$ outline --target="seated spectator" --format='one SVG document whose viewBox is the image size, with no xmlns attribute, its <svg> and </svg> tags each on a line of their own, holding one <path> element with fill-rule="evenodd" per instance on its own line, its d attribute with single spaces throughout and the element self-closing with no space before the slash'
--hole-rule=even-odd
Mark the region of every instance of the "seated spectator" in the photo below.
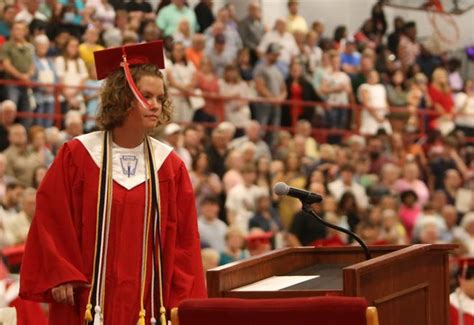
<svg viewBox="0 0 474 325">
<path fill-rule="evenodd" d="M 405 81 L 405 76 L 403 70 L 398 69 L 393 72 L 390 78 L 390 83 L 386 84 L 387 98 L 389 106 L 398 109 L 395 111 L 390 112 L 390 120 L 395 131 L 399 132 L 403 132 L 404 127 L 409 117 L 409 112 L 407 111 L 408 99 L 408 93 L 405 89 L 404 83 Z"/>
<path fill-rule="evenodd" d="M 238 53 L 237 55 L 236 64 L 238 68 L 240 77 L 243 80 L 248 84 L 251 85 L 253 84 L 253 66 L 251 65 L 250 58 L 250 53 L 248 49 L 246 48 L 242 48 Z M 249 89 L 249 94 L 253 93 Z"/>
<path fill-rule="evenodd" d="M 465 214 L 461 222 L 461 226 L 465 233 L 465 236 L 461 239 L 468 250 L 467 256 L 473 256 L 474 254 L 474 213 L 470 212 L 470 213 Z"/>
<path fill-rule="evenodd" d="M 171 57 L 172 65 L 166 69 L 166 73 L 170 88 L 170 92 L 179 92 L 173 96 L 173 105 L 180 108 L 173 110 L 172 122 L 191 122 L 194 113 L 191 101 L 188 96 L 189 91 L 193 93 L 196 82 L 196 69 L 193 64 L 188 62 L 185 56 L 185 49 L 182 43 L 174 43 L 171 53 Z M 202 107 L 194 107 L 197 109 Z"/>
<path fill-rule="evenodd" d="M 113 6 L 109 2 L 109 0 L 100 0 L 93 6 L 92 15 L 92 20 L 97 23 L 101 26 L 103 30 L 107 30 L 114 27 L 114 24 L 116 13 Z"/>
<path fill-rule="evenodd" d="M 355 74 L 360 70 L 361 54 L 357 50 L 357 45 L 354 39 L 350 39 L 345 43 L 344 51 L 340 54 L 341 66 L 342 70 L 349 75 Z"/>
<path fill-rule="evenodd" d="M 227 40 L 225 34 L 217 34 L 214 38 L 213 47 L 207 47 L 205 53 L 208 59 L 210 60 L 214 67 L 216 75 L 220 78 L 224 77 L 223 76 L 224 72 L 226 66 L 233 63 L 236 54 L 231 53 L 227 44 Z"/>
<path fill-rule="evenodd" d="M 205 38 L 203 34 L 195 34 L 192 36 L 191 45 L 186 50 L 186 57 L 188 61 L 192 62 L 197 70 L 199 70 L 201 66 L 201 62 L 204 56 L 205 42 Z"/>
<path fill-rule="evenodd" d="M 461 67 L 461 61 L 457 58 L 450 58 L 447 63 L 447 65 L 449 85 L 453 92 L 457 93 L 458 92 L 462 91 L 464 88 L 464 82 L 461 75 L 459 70 Z"/>
<path fill-rule="evenodd" d="M 327 102 L 331 107 L 327 114 L 327 124 L 329 128 L 346 129 L 349 125 L 349 120 L 350 112 L 347 107 L 350 103 L 352 94 L 352 90 L 350 78 L 345 72 L 341 71 L 341 65 L 340 58 L 337 52 L 330 52 L 330 61 L 332 70 L 328 71 L 328 74 L 323 77 L 320 89 L 321 93 L 325 96 L 327 96 Z M 338 136 L 333 139 L 329 139 L 330 143 L 340 142 L 340 136 Z"/>
<path fill-rule="evenodd" d="M 409 237 L 411 239 L 413 229 L 417 221 L 421 214 L 421 209 L 419 203 L 417 203 L 418 197 L 415 191 L 411 190 L 404 190 L 400 195 L 401 203 L 399 211 L 399 215 L 400 219 L 406 230 Z"/>
<path fill-rule="evenodd" d="M 258 256 L 268 252 L 271 250 L 271 245 L 270 238 L 273 236 L 271 232 L 265 233 L 262 229 L 258 228 L 252 228 L 246 238 L 247 249 L 250 256 Z"/>
<path fill-rule="evenodd" d="M 211 61 L 207 57 L 203 57 L 200 68 L 196 73 L 196 87 L 204 94 L 218 96 L 220 91 L 219 86 L 219 79 L 215 73 L 214 67 Z M 221 120 L 223 119 L 223 114 L 222 101 L 218 99 L 204 98 L 204 105 L 194 112 L 193 122 L 216 122 L 216 116 Z"/>
<path fill-rule="evenodd" d="M 28 134 L 29 142 L 33 150 L 37 155 L 40 162 L 42 166 L 50 166 L 54 160 L 54 156 L 49 148 L 47 147 L 45 130 L 42 126 L 34 125 L 29 129 Z"/>
<path fill-rule="evenodd" d="M 35 66 L 35 73 L 33 76 L 32 80 L 39 83 L 52 84 L 58 82 L 58 77 L 55 68 L 55 66 L 51 58 L 46 57 L 50 43 L 48 37 L 44 35 L 39 35 L 35 38 L 34 42 L 36 53 L 34 60 Z M 51 127 L 54 122 L 54 116 L 52 115 L 54 112 L 54 95 L 53 97 L 54 88 L 50 87 L 38 87 L 34 89 L 36 105 L 36 113 L 41 114 L 49 114 L 49 116 L 41 116 L 35 120 L 36 123 L 44 127 Z"/>
<path fill-rule="evenodd" d="M 13 177 L 6 175 L 7 164 L 7 160 L 6 156 L 2 153 L 0 151 L 0 202 L 4 196 L 5 196 L 7 184 L 14 182 L 15 179 Z"/>
<path fill-rule="evenodd" d="M 24 186 L 32 186 L 33 172 L 37 166 L 44 165 L 38 154 L 28 144 L 26 130 L 21 124 L 15 124 L 9 128 L 9 136 L 10 146 L 4 151 L 7 161 L 7 169 L 6 174 L 16 179 Z"/>
<path fill-rule="evenodd" d="M 9 129 L 15 122 L 17 114 L 17 108 L 16 103 L 8 99 L 0 103 L 0 152 L 4 150 L 9 146 L 8 133 Z"/>
<path fill-rule="evenodd" d="M 97 73 L 94 64 L 89 70 L 89 77 L 86 81 L 84 85 L 85 87 L 84 92 L 84 96 L 86 103 L 86 119 L 84 127 L 88 132 L 92 131 L 96 129 L 96 125 L 95 118 L 98 112 L 100 104 L 100 99 L 99 101 L 101 87 L 105 79 L 97 80 Z"/>
<path fill-rule="evenodd" d="M 402 29 L 398 44 L 397 51 L 397 56 L 401 62 L 403 71 L 405 71 L 416 62 L 416 58 L 421 52 L 420 45 L 417 41 L 417 32 L 416 23 L 412 21 L 405 23 Z"/>
<path fill-rule="evenodd" d="M 196 202 L 197 207 L 199 212 L 200 203 L 207 197 L 211 196 L 214 197 L 218 197 L 221 193 L 223 189 L 222 182 L 216 174 L 209 170 L 209 164 L 207 154 L 203 152 L 194 157 L 192 168 L 190 172 L 190 176 L 194 191 Z"/>
<path fill-rule="evenodd" d="M 48 167 L 44 166 L 39 166 L 34 170 L 33 177 L 33 183 L 32 187 L 37 190 L 41 184 L 41 183 L 45 176 L 48 170 Z"/>
<path fill-rule="evenodd" d="M 248 15 L 239 22 L 238 26 L 238 30 L 244 45 L 249 51 L 249 58 L 252 65 L 258 60 L 257 50 L 260 42 L 265 33 L 265 27 L 262 20 L 262 16 L 261 9 L 260 5 L 258 1 L 251 1 L 248 6 Z"/>
<path fill-rule="evenodd" d="M 371 223 L 367 221 L 362 221 L 357 227 L 357 229 L 356 234 L 368 245 L 375 245 L 386 244 L 386 242 L 382 235 L 384 235 L 381 228 L 378 226 Z M 356 244 L 355 241 L 354 244 Z"/>
<path fill-rule="evenodd" d="M 361 124 L 359 132 L 362 134 L 371 135 L 376 135 L 381 128 L 388 134 L 392 134 L 392 128 L 387 118 L 389 111 L 387 99 L 387 94 L 384 86 L 380 83 L 380 79 L 377 71 L 373 70 L 367 75 L 367 82 L 359 87 L 359 98 L 363 108 L 361 116 Z"/>
<path fill-rule="evenodd" d="M 20 195 L 14 198 L 14 200 L 18 200 L 19 212 L 11 214 L 7 211 L 3 211 L 7 214 L 0 213 L 0 223 L 2 224 L 4 240 L 0 240 L 0 242 L 3 242 L 3 246 L 14 246 L 26 243 L 26 241 L 30 226 L 35 212 L 36 202 L 36 189 L 28 188 L 20 192 L 13 195 Z M 8 198 L 2 204 L 4 204 L 4 208 L 8 206 Z"/>
<path fill-rule="evenodd" d="M 83 121 L 82 116 L 79 112 L 75 111 L 70 111 L 66 114 L 64 123 L 65 125 L 65 130 L 60 131 L 59 140 L 61 144 L 69 141 L 78 136 L 83 134 L 84 125 Z"/>
<path fill-rule="evenodd" d="M 256 198 L 256 210 L 254 215 L 249 221 L 249 225 L 248 227 L 250 232 L 254 228 L 258 228 L 263 230 L 265 232 L 272 232 L 275 236 L 282 228 L 280 218 L 277 211 L 272 207 L 270 197 L 268 192 L 263 192 Z"/>
<path fill-rule="evenodd" d="M 438 227 L 437 224 L 429 222 L 421 226 L 420 231 L 420 235 L 419 242 L 417 241 L 414 243 L 427 244 L 438 244 L 443 243 L 441 237 L 441 232 Z"/>
<path fill-rule="evenodd" d="M 98 44 L 99 36 L 99 31 L 94 27 L 88 27 L 86 31 L 83 36 L 83 42 L 79 46 L 79 55 L 85 64 L 87 69 L 90 70 L 94 63 L 94 52 L 99 51 L 104 49 L 104 47 Z"/>
<path fill-rule="evenodd" d="M 262 194 L 262 189 L 253 183 L 256 181 L 256 170 L 254 165 L 246 165 L 242 167 L 241 172 L 244 182 L 243 184 L 239 184 L 233 187 L 229 192 L 226 199 L 225 206 L 227 210 L 227 221 L 229 225 L 238 227 L 244 234 L 248 233 L 248 225 L 250 219 L 256 210 L 255 202 L 257 197 Z"/>
<path fill-rule="evenodd" d="M 298 101 L 322 101 L 316 93 L 313 87 L 304 76 L 302 66 L 296 59 L 290 66 L 290 72 L 286 82 L 287 100 Z M 284 105 L 282 108 L 282 117 L 281 126 L 294 126 L 298 120 L 303 119 L 312 122 L 315 114 L 315 107 L 311 106 L 303 106 L 296 104 Z"/>
<path fill-rule="evenodd" d="M 19 183 L 15 182 L 7 184 L 5 195 L 3 197 L 0 206 L 0 248 L 14 245 L 17 239 L 14 232 L 10 231 L 18 221 L 18 215 L 20 207 L 20 201 L 25 187 Z"/>
<path fill-rule="evenodd" d="M 28 30 L 25 23 L 21 21 L 16 21 L 12 26 L 11 35 L 10 39 L 1 47 L 0 56 L 0 60 L 3 64 L 3 68 L 5 72 L 5 79 L 16 80 L 20 82 L 30 82 L 34 72 L 34 64 L 33 60 L 34 54 L 34 48 L 27 40 Z M 32 108 L 30 102 L 30 88 L 13 85 L 5 85 L 7 98 L 13 101 L 17 106 L 20 112 L 29 112 Z M 33 121 L 29 118 L 22 117 L 21 121 L 26 127 L 30 126 Z"/>
<path fill-rule="evenodd" d="M 17 13 L 17 8 L 13 5 L 8 5 L 8 4 L 3 7 L 2 14 L 0 18 L 0 36 L 7 38 L 10 36 L 10 30 L 15 20 L 15 17 Z"/>
<path fill-rule="evenodd" d="M 288 32 L 293 34 L 295 32 L 300 31 L 306 34 L 308 31 L 308 26 L 306 21 L 304 17 L 298 14 L 298 9 L 299 1 L 297 0 L 289 0 L 288 3 L 288 10 L 289 14 L 287 18 L 287 30 Z"/>
<path fill-rule="evenodd" d="M 204 274 L 209 270 L 219 266 L 220 256 L 219 251 L 213 248 L 203 248 L 202 250 L 201 248 L 201 253 L 202 263 Z M 205 281 L 207 280 L 205 276 Z"/>
<path fill-rule="evenodd" d="M 264 57 L 265 53 L 267 53 L 268 48 L 270 44 L 278 44 L 282 50 L 278 59 L 287 67 L 288 67 L 291 62 L 292 58 L 298 54 L 298 48 L 295 41 L 293 36 L 287 31 L 287 25 L 284 19 L 279 18 L 275 22 L 274 29 L 270 31 L 266 32 L 261 40 L 257 49 L 260 57 Z"/>
<path fill-rule="evenodd" d="M 248 141 L 252 142 L 256 146 L 256 150 L 254 159 L 257 160 L 261 157 L 266 157 L 271 160 L 271 152 L 269 147 L 267 143 L 262 139 L 261 134 L 261 127 L 260 123 L 254 120 L 251 120 L 246 124 L 245 129 L 245 135 L 241 137 L 235 139 L 231 142 L 230 147 L 234 149 L 241 148 L 242 144 Z"/>
<path fill-rule="evenodd" d="M 193 33 L 192 34 L 191 28 L 188 21 L 184 19 L 182 20 L 181 20 L 176 31 L 173 36 L 173 40 L 176 42 L 182 43 L 185 48 L 189 48 L 191 45 Z"/>
<path fill-rule="evenodd" d="M 306 181 L 306 177 L 304 174 L 302 169 L 301 158 L 296 152 L 290 151 L 287 156 L 284 162 L 284 173 L 282 179 L 274 179 L 273 182 L 280 181 L 286 183 L 290 186 L 298 188 L 304 188 L 307 186 Z M 285 229 L 289 229 L 293 218 L 295 214 L 301 207 L 300 201 L 298 199 L 287 196 L 282 196 L 279 200 L 279 213 L 281 218 L 282 224 Z"/>
<path fill-rule="evenodd" d="M 182 146 L 182 128 L 178 124 L 174 123 L 169 123 L 164 129 L 163 135 L 164 137 L 164 142 L 173 148 L 174 152 L 182 159 L 186 167 L 190 171 L 192 168 L 193 160 L 188 150 Z"/>
<path fill-rule="evenodd" d="M 401 193 L 407 190 L 411 190 L 415 192 L 417 197 L 417 201 L 420 206 L 424 206 L 428 202 L 430 193 L 426 185 L 423 181 L 419 179 L 420 174 L 418 165 L 413 162 L 409 162 L 411 163 L 406 163 L 403 169 L 403 178 L 397 180 L 394 186 L 396 192 Z"/>
<path fill-rule="evenodd" d="M 185 149 L 187 149 L 191 156 L 192 157 L 196 157 L 204 149 L 201 142 L 200 143 L 199 133 L 197 125 L 192 124 L 187 126 L 186 126 L 183 131 L 183 144 L 182 144 Z"/>
<path fill-rule="evenodd" d="M 384 233 L 383 237 L 384 237 L 388 244 L 395 245 L 404 245 L 408 244 L 407 235 L 406 231 L 399 218 L 396 212 L 390 209 L 387 209 L 382 212 L 382 225 Z"/>
<path fill-rule="evenodd" d="M 449 85 L 447 71 L 443 68 L 436 68 L 432 75 L 432 81 L 428 89 L 429 94 L 432 100 L 433 108 L 434 112 L 438 113 L 440 116 L 431 117 L 429 120 L 429 127 L 431 130 L 435 129 L 441 132 L 441 134 L 446 135 L 453 131 L 455 126 L 453 120 L 454 106 L 453 95 Z"/>
<path fill-rule="evenodd" d="M 227 225 L 223 221 L 219 219 L 219 202 L 215 197 L 210 196 L 203 198 L 200 202 L 200 213 L 198 219 L 198 226 L 201 243 L 220 252 L 225 252 L 225 237 L 227 233 Z"/>
<path fill-rule="evenodd" d="M 459 190 L 462 186 L 463 181 L 461 175 L 458 170 L 454 169 L 448 169 L 444 174 L 444 191 L 446 194 L 448 204 L 453 205 L 455 205 Z"/>
<path fill-rule="evenodd" d="M 234 227 L 230 226 L 228 229 L 225 237 L 226 245 L 224 252 L 222 252 L 220 258 L 219 265 L 223 265 L 232 262 L 244 259 L 248 256 L 248 252 L 244 250 L 245 238 L 243 233 L 238 227 Z"/>
<path fill-rule="evenodd" d="M 239 34 L 234 26 L 232 26 L 232 22 L 230 19 L 229 10 L 227 6 L 225 6 L 219 10 L 217 14 L 216 21 L 204 32 L 208 40 L 206 46 L 208 50 L 214 47 L 215 37 L 220 34 L 224 35 L 226 42 L 226 51 L 228 55 L 233 61 L 236 57 L 238 52 L 242 47 L 242 41 Z"/>
<path fill-rule="evenodd" d="M 328 189 L 331 194 L 336 200 L 340 201 L 344 193 L 349 191 L 353 193 L 356 199 L 358 205 L 361 209 L 365 210 L 368 206 L 368 198 L 364 188 L 353 180 L 354 172 L 354 167 L 348 164 L 341 166 L 339 173 L 339 178 L 336 180 L 328 184 Z"/>
<path fill-rule="evenodd" d="M 237 97 L 246 96 L 250 90 L 246 82 L 242 81 L 240 77 L 238 68 L 234 65 L 227 65 L 224 71 L 224 77 L 219 82 L 220 95 L 232 97 Z M 243 99 L 241 100 L 238 99 L 234 100 L 224 100 L 224 112 L 225 120 L 234 124 L 237 128 L 237 132 L 241 134 L 243 129 L 250 121 L 251 115 L 247 100 Z"/>
<path fill-rule="evenodd" d="M 211 140 L 209 144 L 206 148 L 206 152 L 209 159 L 209 168 L 214 172 L 221 178 L 222 178 L 225 172 L 225 161 L 227 156 L 229 152 L 229 143 L 231 139 L 228 134 L 224 129 L 218 127 L 213 130 L 211 136 Z"/>
<path fill-rule="evenodd" d="M 186 5 L 184 0 L 172 0 L 171 2 L 160 10 L 156 19 L 156 22 L 161 31 L 162 30 L 165 37 L 174 35 L 173 34 L 177 31 L 179 23 L 184 19 L 188 22 L 191 28 L 192 34 L 198 30 L 198 26 L 196 16 L 193 10 Z"/>
<path fill-rule="evenodd" d="M 241 152 L 237 149 L 233 149 L 228 155 L 225 162 L 226 170 L 222 180 L 223 180 L 224 190 L 226 194 L 235 186 L 243 183 L 243 179 L 240 170 L 242 165 L 242 161 Z"/>
<path fill-rule="evenodd" d="M 283 75 L 277 66 L 277 61 L 281 54 L 282 48 L 278 43 L 271 43 L 266 50 L 265 59 L 255 67 L 254 73 L 255 81 L 255 86 L 258 96 L 271 100 L 282 101 L 286 99 L 287 95 L 286 87 Z M 281 122 L 281 108 L 278 103 L 274 104 L 270 102 L 263 102 L 254 104 L 253 106 L 255 118 L 262 126 L 279 126 Z M 271 132 L 266 132 L 266 141 L 271 144 L 274 140 Z"/>
<path fill-rule="evenodd" d="M 66 42 L 63 54 L 55 59 L 55 66 L 59 80 L 64 86 L 62 93 L 64 97 L 65 101 L 63 109 L 63 114 L 69 110 L 77 110 L 81 112 L 81 114 L 85 112 L 84 98 L 80 87 L 83 86 L 88 77 L 88 72 L 84 62 L 79 55 L 79 41 L 77 38 L 71 37 Z"/>
<path fill-rule="evenodd" d="M 456 128 L 464 133 L 465 136 L 470 137 L 474 136 L 474 80 L 466 80 L 463 90 L 455 95 L 455 103 L 456 119 L 455 117 Z"/>
<path fill-rule="evenodd" d="M 444 220 L 446 227 L 446 232 L 442 236 L 444 241 L 449 242 L 456 242 L 461 240 L 465 234 L 462 229 L 457 223 L 458 219 L 458 214 L 455 207 L 451 205 L 445 205 L 442 209 L 441 215 Z"/>
<path fill-rule="evenodd" d="M 355 196 L 352 192 L 348 191 L 343 194 L 340 199 L 337 205 L 337 214 L 340 220 L 340 223 L 344 223 L 344 228 L 349 229 L 354 232 L 361 219 L 361 216 L 357 201 Z"/>
<path fill-rule="evenodd" d="M 40 5 L 40 1 L 27 1 L 26 0 L 25 7 L 18 12 L 15 17 L 15 21 L 21 21 L 27 24 L 28 26 L 33 20 L 34 19 L 41 20 L 46 22 L 48 19 L 39 9 Z"/>
</svg>

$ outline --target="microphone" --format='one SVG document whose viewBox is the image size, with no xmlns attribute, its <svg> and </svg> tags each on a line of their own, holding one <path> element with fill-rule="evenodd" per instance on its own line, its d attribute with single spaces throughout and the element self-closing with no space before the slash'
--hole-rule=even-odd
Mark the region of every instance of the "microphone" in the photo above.
<svg viewBox="0 0 474 325">
<path fill-rule="evenodd" d="M 296 188 L 291 187 L 286 184 L 282 182 L 279 182 L 274 185 L 273 192 L 279 196 L 285 195 L 299 199 L 304 203 L 307 204 L 319 203 L 323 200 L 322 196 L 312 192 Z"/>
<path fill-rule="evenodd" d="M 366 259 L 368 261 L 371 257 L 370 251 L 364 241 L 353 232 L 349 230 L 336 225 L 330 223 L 320 216 L 311 208 L 311 204 L 320 202 L 323 200 L 322 196 L 308 191 L 291 187 L 286 184 L 282 182 L 278 182 L 273 188 L 273 192 L 278 195 L 281 196 L 285 195 L 297 198 L 301 201 L 303 206 L 302 209 L 307 213 L 313 216 L 321 223 L 326 226 L 344 233 L 348 235 L 357 241 L 363 249 Z"/>
</svg>

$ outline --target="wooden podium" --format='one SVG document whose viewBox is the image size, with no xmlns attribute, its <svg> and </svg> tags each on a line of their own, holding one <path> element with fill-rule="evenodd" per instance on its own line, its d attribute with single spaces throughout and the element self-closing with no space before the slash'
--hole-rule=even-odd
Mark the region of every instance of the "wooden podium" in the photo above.
<svg viewBox="0 0 474 325">
<path fill-rule="evenodd" d="M 457 245 L 436 245 L 420 244 L 409 246 L 373 246 L 369 248 L 373 259 L 366 261 L 361 247 L 324 247 L 316 248 L 310 247 L 288 248 L 271 252 L 264 255 L 228 264 L 208 271 L 207 276 L 208 293 L 210 297 L 265 298 L 281 298 L 328 295 L 357 296 L 366 298 L 370 305 L 377 307 L 380 321 L 384 325 L 449 325 L 449 276 L 448 253 Z M 253 290 L 243 290 L 242 287 L 274 276 L 294 276 L 319 275 L 319 277 L 275 291 Z"/>
</svg>

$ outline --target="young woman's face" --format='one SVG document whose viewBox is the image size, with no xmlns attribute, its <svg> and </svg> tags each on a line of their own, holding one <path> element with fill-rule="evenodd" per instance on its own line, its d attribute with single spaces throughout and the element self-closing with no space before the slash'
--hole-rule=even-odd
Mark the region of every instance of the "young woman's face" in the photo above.
<svg viewBox="0 0 474 325">
<path fill-rule="evenodd" d="M 175 61 L 178 62 L 182 61 L 184 57 L 185 53 L 184 51 L 184 47 L 180 44 L 176 44 L 173 49 L 173 50 L 172 54 Z"/>
<path fill-rule="evenodd" d="M 162 104 L 165 97 L 163 80 L 157 76 L 148 76 L 146 75 L 141 77 L 137 84 L 138 89 L 142 93 L 144 98 L 148 101 L 152 108 L 150 109 L 143 107 L 136 99 L 132 103 L 132 108 L 127 118 L 134 120 L 138 127 L 142 127 L 146 130 L 151 130 L 157 126 L 162 110 Z"/>
<path fill-rule="evenodd" d="M 68 42 L 66 50 L 68 55 L 68 56 L 73 57 L 77 55 L 78 54 L 79 42 L 76 40 L 72 40 Z"/>
</svg>

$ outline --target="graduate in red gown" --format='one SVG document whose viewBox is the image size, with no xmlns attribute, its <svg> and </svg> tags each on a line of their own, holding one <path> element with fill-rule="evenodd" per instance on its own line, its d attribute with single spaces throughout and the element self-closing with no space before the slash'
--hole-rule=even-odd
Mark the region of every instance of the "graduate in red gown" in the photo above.
<svg viewBox="0 0 474 325">
<path fill-rule="evenodd" d="M 474 324 L 474 257 L 470 258 L 466 258 L 460 259 L 458 274 L 459 286 L 450 296 L 450 325 L 467 325 Z"/>
<path fill-rule="evenodd" d="M 107 78 L 101 97 L 101 108 L 97 119 L 103 130 L 78 137 L 63 146 L 41 185 L 37 195 L 37 207 L 27 242 L 20 275 L 20 296 L 25 299 L 50 303 L 50 324 L 143 324 L 166 323 L 168 311 L 187 298 L 202 298 L 206 296 L 193 191 L 185 165 L 170 147 L 148 136 L 148 132 L 169 119 L 171 112 L 171 106 L 160 69 L 164 68 L 162 43 L 159 41 L 95 52 L 98 79 Z"/>
</svg>

